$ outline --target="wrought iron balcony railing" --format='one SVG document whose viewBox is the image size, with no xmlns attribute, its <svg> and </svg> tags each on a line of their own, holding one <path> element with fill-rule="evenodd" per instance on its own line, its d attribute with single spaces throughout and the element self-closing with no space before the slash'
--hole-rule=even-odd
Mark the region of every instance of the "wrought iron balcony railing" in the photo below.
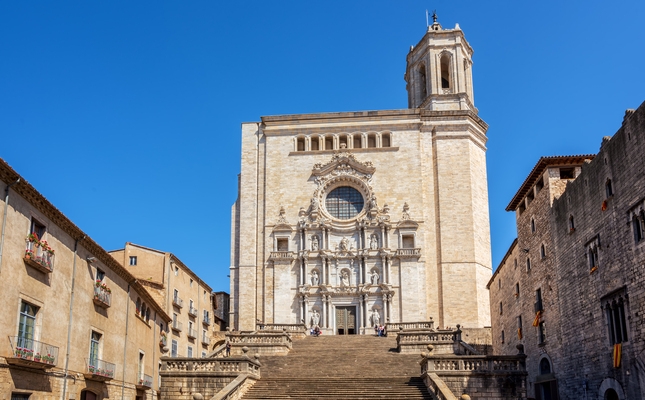
<svg viewBox="0 0 645 400">
<path fill-rule="evenodd" d="M 94 289 L 94 296 L 93 300 L 96 305 L 106 308 L 111 306 L 111 291 L 105 284 L 101 284 L 97 283 Z"/>
<path fill-rule="evenodd" d="M 103 360 L 97 359 L 86 359 L 87 367 L 87 374 L 84 374 L 86 379 L 90 379 L 104 381 L 113 379 L 115 374 L 115 364 L 107 362 Z"/>
<path fill-rule="evenodd" d="M 6 357 L 7 363 L 17 365 L 41 369 L 53 368 L 57 364 L 58 358 L 58 347 L 42 342 L 19 336 L 9 337 L 12 350 L 13 357 Z"/>
<path fill-rule="evenodd" d="M 177 306 L 178 307 L 182 308 L 183 306 L 183 300 L 177 296 L 173 296 L 173 304 Z"/>
</svg>

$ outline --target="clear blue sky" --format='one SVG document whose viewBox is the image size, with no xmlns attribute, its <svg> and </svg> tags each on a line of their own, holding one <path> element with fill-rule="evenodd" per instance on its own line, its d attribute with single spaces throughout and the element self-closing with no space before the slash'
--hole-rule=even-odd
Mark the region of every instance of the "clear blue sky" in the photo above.
<svg viewBox="0 0 645 400">
<path fill-rule="evenodd" d="M 406 108 L 405 59 L 410 45 L 416 44 L 425 32 L 425 9 L 436 9 L 443 27 L 452 28 L 458 22 L 474 50 L 475 105 L 490 127 L 487 152 L 493 259 L 496 268 L 516 234 L 514 215 L 503 210 L 540 156 L 597 153 L 603 136 L 613 134 L 620 126 L 625 109 L 638 107 L 645 99 L 645 1 L 637 0 L 610 2 L 592 1 L 337 1 L 317 3 L 298 1 L 5 1 L 0 4 L 0 155 L 74 222 L 107 250 L 120 248 L 128 241 L 174 253 L 215 289 L 229 291 L 230 209 L 237 195 L 237 175 L 240 169 L 240 124 L 265 115 Z"/>
</svg>

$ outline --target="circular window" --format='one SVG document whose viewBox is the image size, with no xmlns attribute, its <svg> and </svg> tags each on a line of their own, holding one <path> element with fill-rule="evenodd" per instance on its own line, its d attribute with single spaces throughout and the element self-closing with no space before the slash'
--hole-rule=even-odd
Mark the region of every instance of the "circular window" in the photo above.
<svg viewBox="0 0 645 400">
<path fill-rule="evenodd" d="M 325 202 L 326 210 L 335 218 L 343 220 L 347 220 L 353 218 L 361 212 L 364 206 L 364 200 L 362 194 L 357 190 L 351 187 L 346 186 L 342 186 L 331 191 L 327 196 Z"/>
</svg>

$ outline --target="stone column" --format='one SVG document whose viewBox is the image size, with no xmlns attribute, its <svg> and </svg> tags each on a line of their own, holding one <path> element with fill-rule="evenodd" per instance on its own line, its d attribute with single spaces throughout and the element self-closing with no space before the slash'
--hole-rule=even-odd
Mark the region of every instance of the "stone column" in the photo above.
<svg viewBox="0 0 645 400">
<path fill-rule="evenodd" d="M 309 300 L 307 295 L 306 294 L 303 298 L 304 312 L 304 317 L 305 325 L 308 326 L 310 325 L 308 317 Z"/>
<path fill-rule="evenodd" d="M 321 240 L 321 244 L 320 248 L 323 249 L 327 249 L 326 230 L 327 232 L 326 228 L 323 227 L 321 231 L 321 236 L 322 236 Z"/>
<path fill-rule="evenodd" d="M 387 272 L 386 277 L 385 279 L 387 284 L 391 284 L 391 278 L 390 274 L 391 268 L 391 257 L 387 256 L 386 255 L 386 260 Z"/>
<path fill-rule="evenodd" d="M 384 326 L 386 322 L 387 323 L 389 315 L 388 310 L 388 296 L 387 294 L 383 294 L 382 298 L 383 300 L 383 316 Z"/>
<path fill-rule="evenodd" d="M 322 311 L 321 320 L 322 318 L 320 325 L 324 328 L 326 328 L 326 309 L 327 303 L 326 296 L 324 295 L 322 295 L 322 300 L 323 304 Z"/>
</svg>

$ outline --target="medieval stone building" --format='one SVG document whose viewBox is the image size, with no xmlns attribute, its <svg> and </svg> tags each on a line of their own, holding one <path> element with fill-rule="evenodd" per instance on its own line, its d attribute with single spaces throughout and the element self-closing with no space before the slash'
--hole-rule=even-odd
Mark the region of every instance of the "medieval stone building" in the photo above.
<svg viewBox="0 0 645 400">
<path fill-rule="evenodd" d="M 409 109 L 261 117 L 261 123 L 243 123 L 241 167 L 238 198 L 232 209 L 231 324 L 235 330 L 255 330 L 257 324 L 296 324 L 318 325 L 329 334 L 361 334 L 381 323 L 435 320 L 436 326 L 484 327 L 490 325 L 487 285 L 491 275 L 490 241 L 486 165 L 486 123 L 478 117 L 473 98 L 472 50 L 459 27 L 444 30 L 436 20 L 419 43 L 408 52 L 406 75 Z"/>
<path fill-rule="evenodd" d="M 517 344 L 523 344 L 526 355 L 528 396 L 538 399 L 645 399 L 645 280 L 643 272 L 645 264 L 645 103 L 636 110 L 627 110 L 622 126 L 613 137 L 604 137 L 598 155 L 541 157 L 506 209 L 516 213 L 518 235 L 489 283 L 494 354 L 515 354 Z"/>
</svg>

